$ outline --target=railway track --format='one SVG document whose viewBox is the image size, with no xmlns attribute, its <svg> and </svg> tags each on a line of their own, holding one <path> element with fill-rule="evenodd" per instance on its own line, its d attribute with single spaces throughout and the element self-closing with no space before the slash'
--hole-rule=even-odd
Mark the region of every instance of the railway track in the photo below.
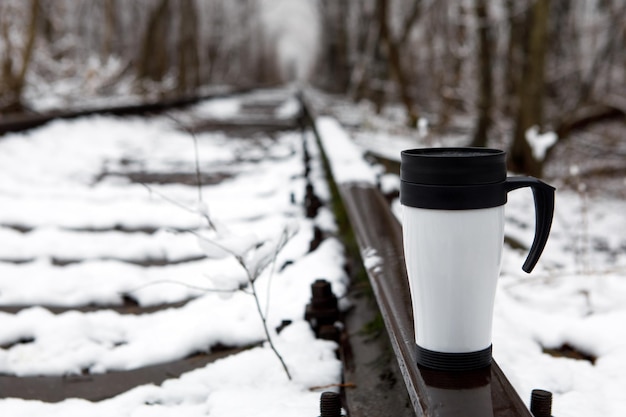
<svg viewBox="0 0 626 417">
<path fill-rule="evenodd" d="M 326 156 L 326 167 L 331 189 L 335 191 L 338 204 L 342 206 L 358 244 L 352 256 L 364 264 L 386 331 L 374 354 L 383 358 L 387 337 L 393 354 L 390 362 L 372 371 L 363 370 L 371 366 L 372 351 L 365 353 L 348 345 L 363 342 L 358 335 L 361 329 L 348 326 L 344 334 L 342 357 L 352 363 L 345 375 L 346 382 L 354 382 L 357 387 L 344 389 L 344 403 L 351 417 L 363 417 L 388 415 L 462 417 L 533 417 L 494 360 L 490 368 L 474 372 L 457 373 L 437 372 L 417 367 L 416 362 L 411 308 L 402 248 L 401 227 L 391 211 L 388 203 L 374 183 L 346 182 L 333 178 L 332 168 Z M 97 400 L 110 397 L 140 383 L 159 383 L 166 377 L 175 376 L 222 357 L 240 352 L 241 348 L 225 348 L 208 355 L 196 355 L 170 363 L 127 372 L 120 372 L 69 379 L 64 377 L 39 377 L 21 378 L 0 375 L 0 395 L 55 401 L 75 397 Z M 314 133 L 324 156 L 333 151 L 325 148 L 316 125 L 315 113 L 300 95 L 301 117 L 273 122 L 267 117 L 236 120 L 206 120 L 193 127 L 198 130 L 235 130 L 239 132 L 290 130 Z M 89 114 L 140 114 L 188 105 L 198 100 L 185 99 L 167 103 L 152 104 L 147 107 L 102 109 L 64 114 L 57 113 L 26 118 L 0 121 L 0 134 L 12 131 L 32 128 L 57 118 L 73 118 Z M 125 314 L 148 314 L 160 310 L 154 307 L 143 309 L 130 302 L 130 305 L 111 308 Z M 391 382 L 382 392 L 376 376 L 385 372 Z M 357 327 L 362 325 L 354 311 L 347 316 L 345 322 Z M 16 314 L 25 307 L 12 305 L 0 309 L 9 314 Z M 370 307 L 364 307 L 357 314 L 375 316 Z M 163 310 L 184 305 L 185 301 L 162 306 Z M 86 305 L 84 311 L 94 312 L 102 308 Z M 51 307 L 58 315 L 69 309 Z M 114 391 L 105 387 L 117 386 Z M 164 182 L 170 179 L 160 176 Z M 360 377 L 358 381 L 347 380 Z"/>
<path fill-rule="evenodd" d="M 45 273 L 36 265 L 44 259 L 55 272 L 49 279 L 61 278 L 63 271 L 73 269 L 76 276 L 89 274 L 93 264 L 118 265 L 121 274 L 161 274 L 158 270 L 180 267 L 183 275 L 188 267 L 203 261 L 207 257 L 192 243 L 193 250 L 180 256 L 161 250 L 163 233 L 171 233 L 173 240 L 182 239 L 179 243 L 173 242 L 175 247 L 186 247 L 184 235 L 195 227 L 192 223 L 181 226 L 140 222 L 136 224 L 123 220 L 93 225 L 92 220 L 78 220 L 72 225 L 63 225 L 53 216 L 43 223 L 29 216 L 20 216 L 18 223 L 0 222 L 0 232 L 8 247 L 0 257 L 1 274 L 10 274 L 22 268 L 32 268 L 21 275 L 33 275 Z M 86 369 L 81 372 L 62 375 L 28 375 L 0 374 L 0 398 L 16 398 L 54 403 L 75 397 L 95 402 L 111 398 L 142 385 L 159 383 L 260 345 L 255 342 L 246 345 L 232 346 L 219 343 L 170 361 L 130 369 L 93 373 Z M 271 117 L 286 95 L 277 93 L 277 98 L 244 100 L 240 117 L 190 117 L 184 120 L 176 119 L 176 126 L 184 131 L 216 133 L 241 140 L 267 136 L 272 137 L 279 132 L 300 131 L 299 121 L 288 117 Z M 159 314 L 185 309 L 198 300 L 198 295 L 189 294 L 171 302 L 143 303 L 130 293 L 123 294 L 119 303 L 100 302 L 57 304 L 42 302 L 16 302 L 0 305 L 0 318 L 15 317 L 31 313 L 34 308 L 56 317 L 89 316 L 104 314 L 141 319 Z M 135 116 L 151 117 L 157 114 L 173 111 L 182 119 L 186 108 L 203 101 L 233 97 L 256 92 L 249 89 L 240 89 L 217 92 L 201 96 L 180 98 L 150 103 L 64 112 L 60 111 L 0 118 L 0 141 L 4 134 L 35 129 L 55 120 L 67 120 L 96 115 Z M 195 172 L 184 167 L 165 168 L 157 167 L 148 169 L 136 160 L 119 160 L 114 170 L 103 168 L 101 173 L 95 176 L 90 186 L 95 187 L 106 181 L 120 181 L 149 188 L 174 186 L 194 189 L 199 185 L 209 187 L 232 179 L 239 173 L 235 170 L 210 174 Z M 77 247 L 87 235 L 93 243 L 101 241 L 100 249 L 90 254 L 79 250 L 68 256 L 61 254 L 70 247 Z M 35 341 L 35 337 L 25 336 L 0 343 L 0 348 L 7 351 L 17 346 L 29 346 Z M 141 251 L 126 257 L 124 247 L 141 247 L 147 256 Z M 255 164 L 255 155 L 250 162 L 240 156 L 240 163 Z M 284 189 L 284 200 L 289 201 L 288 192 Z M 71 193 L 62 197 L 71 201 Z M 76 199 L 89 198 L 89 193 Z M 139 189 L 140 195 L 148 191 Z M 110 278 L 104 274 L 102 280 Z"/>
</svg>

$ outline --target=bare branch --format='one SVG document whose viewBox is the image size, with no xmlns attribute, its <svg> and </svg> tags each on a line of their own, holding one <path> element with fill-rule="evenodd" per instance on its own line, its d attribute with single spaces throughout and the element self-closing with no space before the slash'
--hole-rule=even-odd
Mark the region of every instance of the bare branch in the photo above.
<svg viewBox="0 0 626 417">
<path fill-rule="evenodd" d="M 231 293 L 242 292 L 248 295 L 254 295 L 248 292 L 243 288 L 226 289 L 208 288 L 194 285 L 174 280 L 157 280 L 134 288 L 130 290 L 120 293 L 122 295 L 135 293 L 152 286 L 164 284 L 174 284 L 183 286 L 189 289 L 201 291 L 211 293 Z"/>
<path fill-rule="evenodd" d="M 416 21 L 421 17 L 421 6 L 422 8 L 421 0 L 413 0 L 413 6 L 404 23 L 403 28 L 396 42 L 400 47 L 404 46 L 407 41 Z"/>
<path fill-rule="evenodd" d="M 194 145 L 195 166 L 198 197 L 199 203 L 202 207 L 205 203 L 203 199 L 202 186 L 201 172 L 199 163 L 199 159 L 198 140 L 194 130 L 188 127 L 175 117 L 173 115 L 166 113 L 166 117 L 173 121 L 177 126 L 186 132 L 192 137 Z M 207 220 L 209 227 L 214 230 L 216 229 L 207 212 L 201 212 L 200 214 Z"/>
<path fill-rule="evenodd" d="M 148 190 L 150 194 L 154 194 L 165 201 L 174 205 L 190 213 L 195 214 L 202 216 L 203 215 L 199 211 L 186 206 L 166 196 L 166 195 L 155 190 L 146 183 L 140 182 L 139 184 L 143 186 Z"/>
</svg>

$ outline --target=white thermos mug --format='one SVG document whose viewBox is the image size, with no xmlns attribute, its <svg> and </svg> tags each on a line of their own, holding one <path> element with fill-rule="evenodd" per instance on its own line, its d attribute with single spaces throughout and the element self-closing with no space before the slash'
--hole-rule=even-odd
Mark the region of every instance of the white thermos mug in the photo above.
<svg viewBox="0 0 626 417">
<path fill-rule="evenodd" d="M 531 177 L 507 177 L 505 151 L 485 148 L 426 148 L 406 150 L 401 153 L 401 188 L 400 193 L 405 257 L 413 308 L 418 364 L 430 368 L 444 370 L 460 370 L 477 369 L 490 365 L 493 309 L 497 279 L 499 275 L 504 237 L 504 208 L 508 192 L 523 187 L 532 188 L 535 205 L 535 236 L 528 256 L 522 268 L 528 273 L 534 268 L 546 244 L 552 223 L 554 204 L 554 187 Z"/>
</svg>

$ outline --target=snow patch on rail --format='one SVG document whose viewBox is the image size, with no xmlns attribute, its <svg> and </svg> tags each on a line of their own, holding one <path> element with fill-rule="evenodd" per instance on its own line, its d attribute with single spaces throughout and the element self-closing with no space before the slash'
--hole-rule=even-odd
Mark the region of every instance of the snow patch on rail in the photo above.
<svg viewBox="0 0 626 417">
<path fill-rule="evenodd" d="M 372 168 L 363 158 L 363 151 L 351 139 L 347 133 L 341 126 L 337 120 L 329 117 L 321 117 L 316 120 L 316 127 L 326 154 L 328 158 L 334 179 L 338 183 L 349 183 L 354 182 L 359 183 L 376 184 L 376 174 Z"/>
<path fill-rule="evenodd" d="M 362 251 L 361 255 L 363 259 L 363 263 L 366 269 L 376 272 L 380 271 L 383 265 L 384 261 L 382 257 L 378 256 L 376 249 L 372 248 L 366 248 Z"/>
</svg>

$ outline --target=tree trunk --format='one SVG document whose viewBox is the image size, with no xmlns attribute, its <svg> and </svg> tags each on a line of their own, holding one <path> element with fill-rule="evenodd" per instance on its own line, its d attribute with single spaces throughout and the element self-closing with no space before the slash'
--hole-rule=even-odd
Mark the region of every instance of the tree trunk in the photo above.
<svg viewBox="0 0 626 417">
<path fill-rule="evenodd" d="M 541 178 L 543 165 L 541 161 L 535 160 L 530 146 L 526 139 L 526 132 L 534 125 L 542 127 L 544 86 L 545 82 L 545 64 L 548 42 L 548 28 L 550 0 L 536 0 L 532 8 L 528 50 L 526 55 L 522 80 L 519 90 L 519 105 L 517 113 L 513 142 L 509 152 L 509 168 L 514 171 Z"/>
<path fill-rule="evenodd" d="M 477 147 L 483 147 L 487 146 L 488 138 L 488 132 L 491 122 L 491 114 L 493 103 L 492 79 L 491 36 L 491 30 L 489 26 L 489 22 L 488 5 L 487 0 L 476 0 L 475 7 L 476 16 L 478 21 L 478 33 L 479 45 L 478 58 L 479 94 L 477 106 L 478 112 L 478 117 L 471 145 Z"/>
<path fill-rule="evenodd" d="M 516 0 L 506 0 L 505 4 L 509 29 L 508 45 L 506 50 L 504 76 L 503 82 L 505 93 L 505 98 L 502 106 L 504 112 L 508 115 L 512 115 L 516 108 L 520 82 L 519 69 L 523 64 L 520 55 L 522 55 L 524 39 L 524 28 L 523 21 L 517 13 L 515 8 Z"/>
<path fill-rule="evenodd" d="M 594 57 L 588 73 L 583 79 L 576 108 L 582 106 L 593 100 L 594 96 L 594 87 L 602 81 L 605 81 L 607 88 L 606 92 L 610 93 L 610 84 L 611 76 L 610 71 L 612 64 L 613 57 L 615 56 L 621 45 L 618 36 L 610 36 L 605 42 L 602 48 L 598 48 L 597 52 Z M 624 23 L 626 7 L 622 6 L 622 10 L 607 10 L 607 14 L 612 16 L 607 27 L 618 28 Z"/>
<path fill-rule="evenodd" d="M 325 2 L 324 9 L 326 12 L 324 27 L 325 25 L 326 40 L 328 81 L 327 84 L 330 91 L 338 93 L 344 93 L 348 91 L 350 80 L 350 67 L 348 61 L 348 34 L 346 26 L 346 22 L 348 17 L 348 0 L 331 0 Z"/>
<path fill-rule="evenodd" d="M 399 90 L 400 97 L 406 109 L 408 117 L 408 124 L 412 127 L 416 127 L 419 116 L 409 90 L 409 86 L 407 78 L 401 64 L 399 49 L 390 32 L 388 21 L 388 0 L 377 0 L 381 40 L 386 47 L 390 69 L 395 77 Z"/>
<path fill-rule="evenodd" d="M 370 11 L 366 9 L 364 2 L 358 2 L 359 12 L 359 21 L 356 51 L 357 58 L 352 68 L 347 95 L 357 102 L 365 98 L 369 93 L 369 84 L 371 80 L 372 71 L 376 63 L 380 40 L 380 33 L 378 21 L 375 17 L 375 11 Z"/>
<path fill-rule="evenodd" d="M 10 39 L 9 28 L 9 22 L 5 20 L 1 21 L 2 26 L 1 30 L 3 39 L 5 43 L 5 50 L 6 54 L 1 63 L 0 108 L 0 113 L 5 112 L 21 111 L 23 109 L 22 94 L 25 84 L 27 71 L 30 65 L 35 43 L 37 32 L 37 27 L 40 11 L 40 7 L 39 0 L 32 0 L 30 4 L 31 13 L 27 29 L 27 36 L 25 45 L 21 53 L 21 67 L 15 70 L 14 54 L 19 52 L 13 50 L 13 46 Z"/>
<path fill-rule="evenodd" d="M 102 63 L 106 62 L 113 52 L 114 37 L 117 31 L 116 28 L 116 0 L 105 0 L 103 5 L 104 9 L 104 22 L 101 51 L 100 59 Z"/>
<path fill-rule="evenodd" d="M 198 37 L 197 22 L 197 12 L 195 8 L 193 0 L 179 0 L 180 19 L 179 30 L 178 63 L 178 76 L 177 87 L 179 93 L 187 93 L 199 86 L 200 82 L 199 71 L 200 73 L 197 41 Z"/>
<path fill-rule="evenodd" d="M 160 81 L 166 74 L 169 68 L 168 50 L 167 46 L 168 34 L 169 6 L 169 0 L 162 0 L 152 12 L 149 17 L 148 23 L 144 32 L 141 44 L 141 49 L 139 53 L 139 59 L 137 63 L 137 75 L 139 79 L 148 79 L 156 81 Z"/>
<path fill-rule="evenodd" d="M 402 47 L 406 44 L 409 39 L 412 30 L 416 22 L 420 19 L 422 10 L 422 0 L 412 0 L 412 7 L 410 11 L 407 15 L 407 17 L 403 24 L 402 30 L 398 38 L 397 44 Z"/>
<path fill-rule="evenodd" d="M 437 129 L 441 131 L 445 131 L 449 124 L 453 113 L 458 110 L 462 110 L 463 103 L 458 93 L 463 76 L 464 63 L 464 59 L 459 51 L 463 49 L 467 41 L 467 37 L 465 9 L 461 1 L 454 4 L 458 18 L 457 20 L 450 17 L 451 11 L 445 11 L 445 20 L 440 24 L 447 26 L 444 32 L 445 51 L 444 62 L 444 68 L 449 68 L 449 71 L 436 71 L 434 67 L 431 75 L 432 79 L 437 80 L 437 89 L 441 102 L 438 115 L 439 119 Z M 435 48 L 433 44 L 434 37 L 429 37 L 428 47 L 431 51 L 431 56 L 434 55 Z"/>
</svg>

